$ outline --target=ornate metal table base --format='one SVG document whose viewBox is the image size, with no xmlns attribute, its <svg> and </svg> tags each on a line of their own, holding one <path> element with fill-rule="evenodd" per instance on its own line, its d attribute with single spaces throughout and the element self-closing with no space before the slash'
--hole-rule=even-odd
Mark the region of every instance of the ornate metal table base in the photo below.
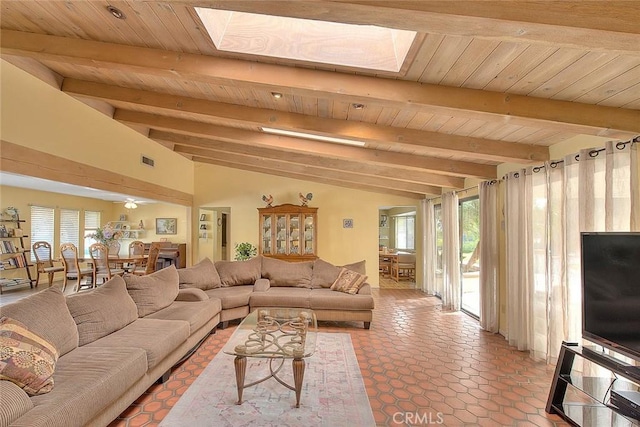
<svg viewBox="0 0 640 427">
<path fill-rule="evenodd" d="M 306 362 L 301 358 L 294 358 L 292 362 L 294 382 L 294 386 L 288 384 L 277 375 L 284 364 L 284 359 L 275 357 L 269 360 L 270 374 L 261 379 L 245 385 L 245 378 L 247 359 L 245 356 L 236 356 L 234 363 L 236 375 L 236 379 L 238 394 L 238 400 L 235 404 L 242 405 L 242 398 L 244 389 L 255 385 L 265 381 L 270 378 L 273 378 L 286 387 L 296 392 L 296 408 L 300 408 L 300 400 Z M 274 360 L 280 360 L 279 366 L 274 371 L 273 366 Z"/>
</svg>

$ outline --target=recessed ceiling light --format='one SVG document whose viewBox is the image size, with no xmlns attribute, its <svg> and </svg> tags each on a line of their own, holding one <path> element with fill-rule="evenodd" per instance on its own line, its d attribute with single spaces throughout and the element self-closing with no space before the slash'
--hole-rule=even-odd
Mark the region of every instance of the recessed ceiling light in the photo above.
<svg viewBox="0 0 640 427">
<path fill-rule="evenodd" d="M 361 110 L 364 109 L 364 104 L 358 103 L 354 103 L 353 102 L 352 107 L 357 110 Z"/>
<path fill-rule="evenodd" d="M 106 7 L 107 9 L 115 18 L 124 20 L 125 18 L 126 20 L 126 15 L 119 9 L 113 6 L 110 5 Z"/>
<path fill-rule="evenodd" d="M 261 130 L 266 133 L 276 134 L 280 135 L 296 137 L 315 140 L 326 142 L 339 143 L 341 144 L 352 145 L 363 147 L 366 145 L 365 142 L 361 141 L 351 140 L 342 138 L 325 136 L 293 131 L 271 128 L 266 127 L 262 127 Z"/>
<path fill-rule="evenodd" d="M 283 97 L 282 93 L 275 92 L 271 92 L 271 94 L 273 97 L 273 98 L 277 99 L 281 99 Z"/>
</svg>

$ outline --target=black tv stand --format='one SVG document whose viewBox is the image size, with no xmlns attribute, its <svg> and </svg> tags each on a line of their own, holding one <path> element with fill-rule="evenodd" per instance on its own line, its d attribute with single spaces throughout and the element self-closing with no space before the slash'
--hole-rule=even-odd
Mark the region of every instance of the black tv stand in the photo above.
<svg viewBox="0 0 640 427">
<path fill-rule="evenodd" d="M 634 366 L 620 360 L 603 352 L 598 350 L 594 347 L 588 346 L 584 346 L 582 349 L 582 353 L 589 356 L 589 360 L 593 361 L 618 374 L 633 381 L 640 382 L 640 367 Z"/>
<path fill-rule="evenodd" d="M 610 400 L 611 392 L 640 392 L 640 379 L 638 367 L 634 367 L 591 348 L 586 348 L 575 344 L 563 343 L 558 359 L 545 410 L 549 413 L 556 413 L 573 426 L 592 427 L 619 426 L 631 427 L 640 426 L 640 422 L 631 417 L 621 408 L 615 407 Z M 603 367 L 622 378 L 604 377 L 592 377 L 573 371 L 573 366 L 575 355 Z M 567 389 L 571 389 L 572 393 L 567 393 Z"/>
</svg>

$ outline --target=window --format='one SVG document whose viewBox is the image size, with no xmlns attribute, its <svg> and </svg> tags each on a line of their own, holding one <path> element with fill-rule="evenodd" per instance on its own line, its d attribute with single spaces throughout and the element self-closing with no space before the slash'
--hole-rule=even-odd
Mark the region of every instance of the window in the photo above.
<svg viewBox="0 0 640 427">
<path fill-rule="evenodd" d="M 31 206 L 31 228 L 30 232 L 31 242 L 34 243 L 40 241 L 45 241 L 49 243 L 53 249 L 55 248 L 54 239 L 54 209 L 52 208 L 37 206 Z M 31 251 L 31 261 L 35 263 L 35 254 Z"/>
<path fill-rule="evenodd" d="M 73 243 L 77 247 L 79 244 L 79 210 L 74 210 L 60 209 L 60 243 Z"/>
<path fill-rule="evenodd" d="M 101 213 L 96 211 L 85 211 L 84 228 L 84 253 L 85 257 L 89 257 L 89 246 L 97 241 L 92 238 L 88 236 L 96 232 L 98 228 L 100 228 L 101 217 Z"/>
<path fill-rule="evenodd" d="M 396 219 L 396 249 L 415 250 L 415 216 L 397 216 Z"/>
</svg>

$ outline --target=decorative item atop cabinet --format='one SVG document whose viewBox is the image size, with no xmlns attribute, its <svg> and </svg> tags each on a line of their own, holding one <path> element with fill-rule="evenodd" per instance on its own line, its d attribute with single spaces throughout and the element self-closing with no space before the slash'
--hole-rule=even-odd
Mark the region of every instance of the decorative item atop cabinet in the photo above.
<svg viewBox="0 0 640 427">
<path fill-rule="evenodd" d="M 259 208 L 259 254 L 268 257 L 291 261 L 302 261 L 315 260 L 317 256 L 317 208 L 287 204 L 283 204 L 271 207 Z"/>
<path fill-rule="evenodd" d="M 25 248 L 24 239 L 28 237 L 23 232 L 21 225 L 26 221 L 20 220 L 16 209 L 14 213 L 9 213 L 12 219 L 0 219 L 0 270 L 3 274 L 0 277 L 0 295 L 2 292 L 2 288 L 28 284 L 33 288 L 34 281 L 31 276 L 29 261 L 27 255 L 31 249 Z M 7 273 L 15 270 L 16 274 L 6 275 Z M 17 271 L 21 269 L 20 274 L 24 273 L 24 275 L 17 276 Z M 7 228 L 9 226 L 14 228 Z"/>
</svg>

